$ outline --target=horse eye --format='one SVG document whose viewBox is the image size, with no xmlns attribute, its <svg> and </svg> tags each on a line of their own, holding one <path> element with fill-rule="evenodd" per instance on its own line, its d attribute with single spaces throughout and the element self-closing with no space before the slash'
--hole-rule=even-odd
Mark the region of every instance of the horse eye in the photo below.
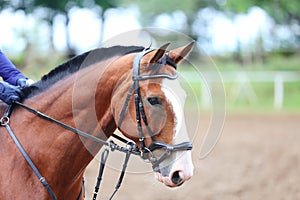
<svg viewBox="0 0 300 200">
<path fill-rule="evenodd" d="M 153 105 L 157 105 L 161 104 L 161 99 L 157 97 L 150 97 L 147 99 L 150 104 Z"/>
</svg>

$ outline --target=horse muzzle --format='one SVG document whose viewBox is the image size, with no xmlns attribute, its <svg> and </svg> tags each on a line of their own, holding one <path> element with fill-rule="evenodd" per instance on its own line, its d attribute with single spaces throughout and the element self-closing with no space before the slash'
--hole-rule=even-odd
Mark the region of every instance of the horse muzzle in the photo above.
<svg viewBox="0 0 300 200">
<path fill-rule="evenodd" d="M 190 179 L 193 175 L 193 169 L 194 169 L 191 155 L 192 143 L 188 142 L 184 142 L 179 144 L 173 145 L 169 145 L 164 143 L 158 142 L 153 142 L 149 147 L 149 152 L 151 152 L 151 156 L 148 158 L 152 164 L 153 171 L 155 172 L 156 179 L 161 182 L 170 187 L 176 187 L 182 185 L 186 181 Z M 160 152 L 158 156 L 157 152 Z"/>
<path fill-rule="evenodd" d="M 193 175 L 194 167 L 192 161 L 191 155 L 191 151 L 185 151 L 181 153 L 177 152 L 176 154 L 180 154 L 175 156 L 175 161 L 174 161 L 169 165 L 164 167 L 161 171 L 162 172 L 156 172 L 155 175 L 156 179 L 161 182 L 170 187 L 176 187 L 180 186 L 185 182 L 189 180 Z"/>
</svg>

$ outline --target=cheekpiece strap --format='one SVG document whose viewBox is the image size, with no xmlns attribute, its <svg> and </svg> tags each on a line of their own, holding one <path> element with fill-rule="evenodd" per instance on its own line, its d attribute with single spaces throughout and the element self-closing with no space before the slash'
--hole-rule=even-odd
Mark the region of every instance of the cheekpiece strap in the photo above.
<svg viewBox="0 0 300 200">
<path fill-rule="evenodd" d="M 133 90 L 138 86 L 139 76 L 139 71 L 140 61 L 143 56 L 154 50 L 152 49 L 146 49 L 139 53 L 138 53 L 134 59 L 133 66 L 133 78 L 132 76 L 133 82 L 130 88 L 123 106 L 121 111 L 120 116 L 118 123 L 118 127 L 120 130 L 123 121 L 126 109 L 127 109 L 130 98 L 133 93 Z"/>
<path fill-rule="evenodd" d="M 142 51 L 143 52 L 138 53 L 134 59 L 133 66 L 133 81 L 138 81 L 139 79 L 139 74 L 140 64 L 141 58 L 154 50 L 155 49 L 146 49 Z"/>
</svg>

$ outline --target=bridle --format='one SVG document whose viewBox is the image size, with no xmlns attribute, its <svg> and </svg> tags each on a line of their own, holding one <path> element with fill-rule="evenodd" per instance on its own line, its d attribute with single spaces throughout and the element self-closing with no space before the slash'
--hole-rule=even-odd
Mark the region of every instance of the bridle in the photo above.
<svg viewBox="0 0 300 200">
<path fill-rule="evenodd" d="M 152 79 L 159 79 L 164 78 L 174 80 L 178 77 L 177 72 L 175 75 L 163 74 L 140 75 L 140 62 L 142 57 L 153 51 L 153 49 L 147 49 L 137 54 L 138 55 L 134 58 L 133 67 L 133 73 L 132 80 L 133 80 L 121 111 L 120 116 L 118 123 L 118 128 L 121 129 L 121 127 L 129 101 L 134 91 L 134 96 L 136 115 L 137 129 L 139 136 L 139 141 L 141 145 L 139 150 L 143 159 L 149 159 L 152 164 L 152 167 L 155 172 L 159 172 L 159 164 L 165 160 L 172 152 L 178 151 L 191 150 L 192 148 L 192 142 L 185 142 L 175 145 L 171 145 L 161 142 L 156 141 L 153 133 L 148 124 L 147 116 L 146 116 L 141 95 L 140 90 L 139 82 L 142 81 Z M 164 55 L 157 64 L 163 66 L 166 64 L 168 64 L 176 69 L 176 64 L 168 55 Z M 152 141 L 149 147 L 146 147 L 145 140 L 145 135 L 142 128 L 142 120 L 150 137 Z M 152 152 L 157 149 L 163 149 L 165 152 L 158 158 L 155 157 Z"/>
<path fill-rule="evenodd" d="M 13 109 L 17 105 L 38 116 L 46 120 L 54 123 L 80 136 L 84 137 L 108 147 L 102 152 L 102 153 L 98 177 L 94 193 L 93 200 L 96 200 L 105 166 L 109 154 L 109 150 L 113 151 L 116 150 L 125 153 L 125 159 L 120 176 L 113 193 L 109 199 L 112 199 L 121 185 L 127 166 L 131 154 L 137 155 L 144 159 L 149 159 L 155 172 L 160 172 L 159 164 L 169 157 L 172 152 L 181 151 L 187 151 L 192 149 L 192 142 L 185 142 L 178 144 L 172 145 L 161 142 L 155 141 L 154 135 L 148 124 L 140 92 L 139 81 L 151 79 L 167 78 L 168 79 L 173 80 L 177 78 L 177 74 L 173 75 L 166 74 L 162 74 L 140 75 L 140 62 L 141 58 L 152 51 L 148 49 L 138 53 L 134 60 L 133 67 L 133 82 L 130 88 L 121 111 L 118 123 L 118 127 L 120 130 L 129 101 L 134 91 L 134 96 L 136 115 L 137 128 L 139 136 L 140 147 L 133 142 L 126 139 L 115 134 L 111 135 L 115 138 L 126 144 L 126 146 L 121 146 L 112 141 L 106 141 L 89 134 L 63 123 L 28 106 L 20 102 L 15 102 L 9 106 L 0 121 L 0 125 L 5 127 L 21 153 L 40 181 L 47 190 L 52 200 L 58 200 L 45 178 L 41 174 L 15 135 L 9 124 L 10 122 L 10 115 Z M 163 65 L 168 64 L 176 68 L 176 63 L 166 55 L 164 55 L 157 64 Z M 151 137 L 152 142 L 147 148 L 145 142 L 145 136 L 142 129 L 142 121 L 145 126 L 150 137 Z M 152 152 L 157 149 L 163 149 L 164 153 L 159 157 L 155 157 Z M 79 200 L 84 192 L 83 188 L 77 198 Z M 82 182 L 84 188 L 84 179 Z"/>
</svg>

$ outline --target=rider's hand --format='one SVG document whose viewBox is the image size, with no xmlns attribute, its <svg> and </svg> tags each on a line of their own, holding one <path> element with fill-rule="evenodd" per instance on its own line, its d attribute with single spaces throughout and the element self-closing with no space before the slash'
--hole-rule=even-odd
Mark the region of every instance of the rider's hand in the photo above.
<svg viewBox="0 0 300 200">
<path fill-rule="evenodd" d="M 17 85 L 20 86 L 22 88 L 27 87 L 34 83 L 35 82 L 31 79 L 20 78 L 19 80 L 18 78 Z"/>
<path fill-rule="evenodd" d="M 22 93 L 19 87 L 18 86 L 14 86 L 9 84 L 5 82 L 0 82 L 0 99 L 5 102 L 5 103 L 10 105 L 11 104 L 15 101 L 20 101 L 21 99 Z"/>
</svg>

